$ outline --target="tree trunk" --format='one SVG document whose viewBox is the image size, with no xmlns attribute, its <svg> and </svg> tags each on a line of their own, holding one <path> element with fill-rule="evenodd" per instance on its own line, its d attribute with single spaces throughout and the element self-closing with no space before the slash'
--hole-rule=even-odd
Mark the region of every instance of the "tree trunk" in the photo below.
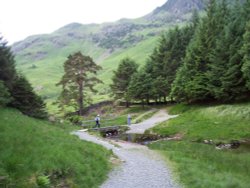
<svg viewBox="0 0 250 188">
<path fill-rule="evenodd" d="M 126 108 L 129 108 L 129 101 L 126 101 Z"/>
<path fill-rule="evenodd" d="M 142 100 L 142 102 L 143 110 L 145 108 L 144 104 L 144 100 Z"/>
<path fill-rule="evenodd" d="M 83 83 L 81 83 L 83 82 L 79 83 L 79 98 L 78 102 L 79 108 L 79 115 L 82 116 L 83 114 Z"/>
<path fill-rule="evenodd" d="M 167 98 L 168 97 L 164 96 L 164 103 L 168 102 L 167 101 L 166 97 Z"/>
<path fill-rule="evenodd" d="M 158 99 L 156 97 L 155 99 L 155 105 L 159 104 L 158 103 Z"/>
</svg>

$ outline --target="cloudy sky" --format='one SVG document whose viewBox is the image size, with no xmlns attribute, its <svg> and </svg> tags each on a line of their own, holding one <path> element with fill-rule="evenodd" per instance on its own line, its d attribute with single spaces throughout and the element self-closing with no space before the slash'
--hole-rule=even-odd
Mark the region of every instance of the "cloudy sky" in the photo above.
<svg viewBox="0 0 250 188">
<path fill-rule="evenodd" d="M 100 23 L 114 21 L 123 18 L 137 18 L 145 15 L 153 10 L 157 7 L 162 5 L 168 0 L 5 0 L 1 1 L 0 22 L 0 32 L 10 44 L 23 39 L 31 35 L 37 34 L 50 33 L 59 28 L 71 22 L 77 22 L 85 24 L 92 23 Z"/>
</svg>

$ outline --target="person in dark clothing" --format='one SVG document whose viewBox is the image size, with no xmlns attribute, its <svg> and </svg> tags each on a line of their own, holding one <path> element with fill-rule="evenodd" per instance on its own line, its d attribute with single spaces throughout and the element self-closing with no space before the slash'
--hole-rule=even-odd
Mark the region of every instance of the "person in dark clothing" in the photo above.
<svg viewBox="0 0 250 188">
<path fill-rule="evenodd" d="M 100 128 L 100 115 L 98 114 L 95 118 L 96 125 L 94 126 Z"/>
</svg>

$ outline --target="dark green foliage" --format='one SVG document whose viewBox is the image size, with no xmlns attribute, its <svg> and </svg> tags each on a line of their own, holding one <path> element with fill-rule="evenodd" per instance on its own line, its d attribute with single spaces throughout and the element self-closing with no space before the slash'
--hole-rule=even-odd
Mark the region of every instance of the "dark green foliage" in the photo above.
<svg viewBox="0 0 250 188">
<path fill-rule="evenodd" d="M 166 97 L 169 96 L 171 90 L 171 86 L 176 76 L 177 69 L 182 65 L 182 59 L 185 55 L 186 48 L 193 36 L 195 26 L 199 19 L 195 14 L 192 24 L 182 28 L 181 29 L 177 27 L 169 31 L 166 35 L 162 35 L 159 42 L 159 45 L 157 46 L 145 65 L 145 69 L 148 74 L 154 79 L 153 89 L 152 93 L 155 93 L 151 96 L 156 97 L 153 99 L 159 100 L 163 97 L 166 101 Z"/>
<path fill-rule="evenodd" d="M 161 36 L 158 45 L 148 59 L 146 63 L 143 71 L 132 80 L 130 90 L 130 94 L 135 99 L 143 101 L 155 100 L 157 102 L 163 100 L 171 100 L 190 102 L 208 102 L 212 101 L 229 102 L 245 99 L 248 97 L 249 89 L 249 80 L 250 76 L 249 69 L 249 26 L 246 27 L 246 23 L 250 20 L 250 1 L 243 2 L 239 1 L 230 2 L 226 0 L 217 1 L 215 0 L 209 0 L 206 10 L 206 15 L 200 20 L 197 12 L 194 11 L 191 24 L 181 28 L 177 27 L 168 31 L 167 33 Z M 153 83 L 147 84 L 147 91 L 140 91 L 139 85 L 143 85 L 145 80 Z M 142 82 L 142 75 L 146 78 Z"/>
<path fill-rule="evenodd" d="M 3 106 L 4 106 L 10 102 L 11 100 L 11 96 L 7 88 L 4 84 L 4 82 L 0 80 L 0 107 Z"/>
<path fill-rule="evenodd" d="M 16 68 L 15 70 L 14 58 L 11 52 L 9 46 L 8 48 L 7 43 L 8 42 L 4 41 L 3 37 L 0 37 L 0 80 L 3 80 L 6 86 L 10 89 L 12 88 L 12 84 L 14 80 L 17 75 Z"/>
<path fill-rule="evenodd" d="M 153 79 L 150 76 L 150 75 L 143 70 L 141 70 L 141 71 L 133 75 L 131 82 L 128 89 L 128 93 L 129 95 L 132 99 L 141 101 L 144 106 L 145 102 L 149 103 L 149 99 L 152 98 Z"/>
<path fill-rule="evenodd" d="M 226 32 L 225 27 L 229 19 L 229 10 L 227 6 L 226 1 L 222 1 L 222 2 L 223 3 L 218 5 L 218 9 L 216 13 L 216 17 L 218 17 L 217 22 L 216 20 L 218 31 L 218 33 L 216 38 L 215 47 L 211 52 L 209 55 L 209 59 L 211 63 L 208 65 L 209 69 L 206 73 L 207 78 L 208 76 L 208 87 L 211 94 L 215 99 L 220 100 L 223 98 L 223 94 L 224 94 L 222 87 L 222 82 L 221 77 L 225 74 L 228 61 L 229 53 L 228 49 L 230 45 L 228 40 L 226 38 Z"/>
<path fill-rule="evenodd" d="M 9 47 L 6 46 L 6 43 L 1 36 L 0 41 L 0 82 L 1 92 L 0 96 L 1 100 L 0 105 L 9 105 L 20 110 L 23 113 L 30 116 L 38 118 L 46 118 L 47 114 L 45 110 L 45 105 L 42 99 L 36 94 L 28 81 L 22 76 L 17 74 L 15 67 L 14 58 L 11 52 Z"/>
<path fill-rule="evenodd" d="M 243 44 L 243 36 L 245 28 L 245 24 L 246 24 L 245 20 L 241 18 L 241 14 L 242 16 L 240 5 L 238 5 L 233 9 L 231 14 L 230 17 L 228 25 L 226 27 L 226 40 L 228 45 L 229 43 L 229 47 L 226 49 L 229 53 L 227 59 L 228 61 L 225 68 L 225 74 L 221 76 L 222 84 L 223 91 L 224 95 L 223 97 L 230 101 L 234 100 L 238 98 L 243 94 L 246 92 L 245 84 L 245 80 L 243 79 L 243 75 L 241 70 L 243 57 L 240 53 L 240 50 Z"/>
<path fill-rule="evenodd" d="M 245 86 L 245 82 L 246 76 L 242 77 L 244 72 L 242 67 L 243 63 L 243 58 L 242 54 L 244 50 L 240 51 L 243 44 L 243 36 L 246 23 L 246 17 L 250 17 L 246 13 L 246 6 L 239 3 L 234 4 L 234 6 L 228 6 L 228 1 L 224 0 L 217 2 L 214 0 L 210 0 L 207 10 L 207 14 L 198 25 L 196 31 L 194 38 L 189 45 L 186 52 L 183 66 L 179 69 L 174 82 L 171 95 L 177 100 L 190 102 L 197 101 L 208 101 L 215 100 L 225 102 L 238 100 L 247 96 L 247 89 Z"/>
<path fill-rule="evenodd" d="M 150 97 L 151 99 L 155 99 L 155 100 L 157 103 L 159 99 L 161 101 L 162 96 L 164 99 L 164 103 L 166 100 L 167 93 L 165 93 L 169 90 L 165 89 L 169 87 L 168 81 L 167 83 L 166 79 L 162 76 L 161 75 L 159 76 L 154 79 L 153 80 L 151 93 Z"/>
<path fill-rule="evenodd" d="M 80 116 L 81 115 L 83 115 L 83 101 L 87 101 L 86 89 L 88 89 L 93 92 L 97 92 L 94 88 L 95 84 L 97 83 L 101 83 L 101 81 L 94 76 L 93 75 L 97 74 L 97 71 L 101 69 L 101 67 L 94 63 L 93 59 L 91 57 L 82 55 L 80 51 L 76 53 L 67 57 L 69 58 L 65 61 L 64 66 L 64 74 L 60 81 L 57 85 L 61 85 L 62 87 L 62 91 L 59 100 L 62 106 L 67 105 L 73 107 L 78 108 Z"/>
<path fill-rule="evenodd" d="M 220 31 L 219 25 L 217 25 L 217 17 L 216 12 L 217 6 L 215 1 L 211 0 L 208 6 L 207 11 L 207 16 L 203 18 L 202 22 L 197 29 L 195 36 L 195 38 L 189 46 L 187 52 L 184 62 L 187 68 L 187 74 L 191 73 L 188 80 L 185 84 L 186 89 L 185 89 L 187 97 L 192 101 L 200 101 L 209 99 L 212 96 L 208 88 L 208 79 L 205 73 L 208 71 L 209 64 L 212 64 L 209 57 L 211 53 L 215 46 L 216 37 Z"/>
<path fill-rule="evenodd" d="M 128 107 L 129 100 L 128 91 L 128 87 L 130 83 L 131 79 L 131 78 L 137 71 L 138 65 L 133 60 L 128 57 L 124 59 L 120 61 L 120 63 L 117 70 L 115 72 L 114 70 L 114 75 L 112 78 L 112 82 L 113 82 L 110 86 L 114 95 L 116 99 L 122 99 L 126 101 Z"/>
<path fill-rule="evenodd" d="M 182 65 L 178 70 L 176 74 L 176 76 L 171 88 L 171 92 L 170 95 L 175 99 L 173 100 L 180 101 L 188 101 L 188 98 L 186 88 L 186 81 L 187 83 L 190 79 L 190 76 L 188 71 L 186 65 Z"/>
<path fill-rule="evenodd" d="M 246 27 L 246 31 L 244 35 L 244 41 L 243 41 L 244 43 L 242 49 L 242 53 L 244 57 L 243 59 L 243 63 L 242 70 L 244 77 L 246 80 L 246 85 L 249 90 L 250 90 L 250 21 L 249 21 Z"/>
<path fill-rule="evenodd" d="M 10 105 L 18 109 L 23 113 L 27 115 L 32 117 L 39 118 L 43 119 L 47 117 L 47 114 L 45 110 L 45 104 L 41 98 L 41 97 L 34 93 L 32 86 L 30 84 L 25 77 L 21 76 L 18 76 L 14 82 L 12 92 L 13 100 Z"/>
</svg>

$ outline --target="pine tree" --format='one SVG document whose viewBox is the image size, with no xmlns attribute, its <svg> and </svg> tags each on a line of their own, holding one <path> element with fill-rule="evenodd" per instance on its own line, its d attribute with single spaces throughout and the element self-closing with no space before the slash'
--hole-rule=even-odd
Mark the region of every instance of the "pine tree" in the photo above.
<svg viewBox="0 0 250 188">
<path fill-rule="evenodd" d="M 173 33 L 170 32 L 168 36 L 168 41 L 170 48 L 170 50 L 165 54 L 164 63 L 164 72 L 166 76 L 166 80 L 168 87 L 167 89 L 168 95 L 171 91 L 171 87 L 173 83 L 176 76 L 177 70 L 181 67 L 183 63 L 182 59 L 184 58 L 186 53 L 186 49 L 193 36 L 194 30 L 194 26 L 192 25 L 188 25 L 188 26 L 181 28 L 183 29 L 176 28 L 171 32 Z"/>
<path fill-rule="evenodd" d="M 212 50 L 209 56 L 209 61 L 211 62 L 208 66 L 208 70 L 206 74 L 208 78 L 208 87 L 211 94 L 216 100 L 221 100 L 225 99 L 224 97 L 224 93 L 223 91 L 221 77 L 225 74 L 227 66 L 229 54 L 229 48 L 230 44 L 228 40 L 226 38 L 226 25 L 228 24 L 230 11 L 228 7 L 227 8 L 227 4 L 226 0 L 223 0 L 218 6 L 218 10 L 216 11 L 217 23 L 218 32 L 219 32 L 216 38 L 215 48 Z"/>
<path fill-rule="evenodd" d="M 13 86 L 12 93 L 13 100 L 10 105 L 18 109 L 24 114 L 33 117 L 43 119 L 47 118 L 47 113 L 45 109 L 45 104 L 41 98 L 41 97 L 34 93 L 32 86 L 30 84 L 25 77 L 21 76 L 18 76 L 15 80 Z"/>
<path fill-rule="evenodd" d="M 0 80 L 3 80 L 5 83 L 6 87 L 10 90 L 12 89 L 12 85 L 17 75 L 16 69 L 15 68 L 14 57 L 11 52 L 10 48 L 7 46 L 7 42 L 2 38 L 4 37 L 0 37 Z"/>
<path fill-rule="evenodd" d="M 5 106 L 7 104 L 11 101 L 11 96 L 9 92 L 7 87 L 5 86 L 3 81 L 0 80 L 0 92 L 1 90 L 0 95 L 0 107 Z"/>
<path fill-rule="evenodd" d="M 171 87 L 171 91 L 170 95 L 175 101 L 180 102 L 189 101 L 188 92 L 186 90 L 186 84 L 190 82 L 190 79 L 191 75 L 190 75 L 188 70 L 185 64 L 178 69 L 175 79 Z"/>
<path fill-rule="evenodd" d="M 244 44 L 242 48 L 242 54 L 244 55 L 243 62 L 242 70 L 244 77 L 246 81 L 246 85 L 249 90 L 250 90 L 250 22 L 248 22 L 246 29 L 246 31 L 244 35 Z"/>
<path fill-rule="evenodd" d="M 62 86 L 62 90 L 61 94 L 59 98 L 59 101 L 63 106 L 66 105 L 77 107 L 79 112 L 79 115 L 83 115 L 84 111 L 84 97 L 86 97 L 87 89 L 90 89 L 90 91 L 95 92 L 97 91 L 94 88 L 95 84 L 100 83 L 102 82 L 94 76 L 101 67 L 95 64 L 91 57 L 82 55 L 80 51 L 76 53 L 67 57 L 69 58 L 65 61 L 64 66 L 64 74 L 60 81 L 57 85 L 61 85 Z"/>
<path fill-rule="evenodd" d="M 250 0 L 248 0 L 245 5 L 244 8 L 245 9 L 244 13 L 248 13 L 247 12 L 249 13 L 245 15 L 248 22 L 247 22 L 245 31 L 243 39 L 243 45 L 241 51 L 241 52 L 243 56 L 243 64 L 242 69 L 243 75 L 246 81 L 246 86 L 250 91 L 250 18 L 249 14 L 250 8 Z"/>
<path fill-rule="evenodd" d="M 169 30 L 166 34 L 161 36 L 159 43 L 149 58 L 145 66 L 145 70 L 151 77 L 154 81 L 153 87 L 153 91 L 154 95 L 156 101 L 162 98 L 166 101 L 166 97 L 169 96 L 171 90 L 171 86 L 176 76 L 177 69 L 183 64 L 182 60 L 185 55 L 186 48 L 193 36 L 195 23 L 198 22 L 198 14 L 192 23 L 185 27 L 181 28 L 181 29 L 177 27 Z"/>
<path fill-rule="evenodd" d="M 226 41 L 228 45 L 229 43 L 228 49 L 226 49 L 228 52 L 227 64 L 226 65 L 225 72 L 222 76 L 221 78 L 223 93 L 223 98 L 227 101 L 237 100 L 239 98 L 244 95 L 245 91 L 246 93 L 245 81 L 243 77 L 243 74 L 241 70 L 243 63 L 243 57 L 240 51 L 242 47 L 243 43 L 243 35 L 245 30 L 245 26 L 246 22 L 244 17 L 242 17 L 243 13 L 242 10 L 242 6 L 238 3 L 232 10 L 228 24 L 226 27 Z"/>
<path fill-rule="evenodd" d="M 153 92 L 152 86 L 153 88 L 153 80 L 149 74 L 145 72 L 145 70 L 138 71 L 140 72 L 134 74 L 132 78 L 128 89 L 128 93 L 131 98 L 135 100 L 140 100 L 143 106 L 144 106 L 145 102 L 149 103 L 150 97 L 151 99 L 153 94 L 152 90 Z"/>
<path fill-rule="evenodd" d="M 115 96 L 115 99 L 122 99 L 126 101 L 126 106 L 129 107 L 129 99 L 130 101 L 128 94 L 128 87 L 130 83 L 131 77 L 132 79 L 133 74 L 137 73 L 137 70 L 138 66 L 135 62 L 135 61 L 128 57 L 123 59 L 122 59 L 116 71 L 114 71 L 114 74 L 112 78 L 112 82 L 113 82 L 110 86 L 114 96 Z"/>
<path fill-rule="evenodd" d="M 200 25 L 200 19 L 197 10 L 194 10 L 192 17 L 191 22 L 188 26 L 185 27 L 181 30 L 182 36 L 181 40 L 185 42 L 183 43 L 182 48 L 182 54 L 179 58 L 180 63 L 179 67 L 177 67 L 176 73 L 172 82 L 171 87 L 170 97 L 177 101 L 189 101 L 188 92 L 186 88 L 187 88 L 187 82 L 188 84 L 191 80 L 192 74 L 192 68 L 187 63 L 185 64 L 183 60 L 185 58 L 186 61 L 190 61 L 191 63 L 193 57 L 192 56 L 191 49 L 193 48 L 195 33 L 197 29 Z"/>
<path fill-rule="evenodd" d="M 186 97 L 190 101 L 202 101 L 211 100 L 213 97 L 210 91 L 208 86 L 209 80 L 207 73 L 209 69 L 210 63 L 211 65 L 210 55 L 215 47 L 216 43 L 217 36 L 221 33 L 221 26 L 216 24 L 220 22 L 217 16 L 218 7 L 215 0 L 210 0 L 207 9 L 207 14 L 201 21 L 197 27 L 194 38 L 187 48 L 186 55 L 184 59 L 184 63 L 185 69 L 179 71 L 187 75 L 181 76 L 179 74 L 178 78 L 181 79 L 185 78 L 187 80 L 179 80 L 175 81 L 175 84 L 180 83 L 185 86 L 182 90 Z M 175 93 L 173 90 L 172 94 L 175 94 L 176 92 L 180 93 L 182 92 L 177 90 L 180 89 L 180 86 L 175 86 Z M 185 70 L 186 72 L 182 71 Z"/>
<path fill-rule="evenodd" d="M 158 101 L 162 98 L 166 99 L 166 97 L 168 94 L 168 90 L 169 86 L 167 85 L 166 78 L 166 74 L 164 68 L 164 60 L 166 52 L 169 50 L 169 45 L 168 47 L 167 42 L 166 35 L 162 35 L 159 40 L 159 44 L 158 45 L 154 50 L 152 54 L 151 54 L 144 67 L 144 71 L 154 80 L 154 83 L 152 87 L 151 96 L 153 100 L 154 98 L 157 102 Z M 158 84 L 162 85 L 161 86 L 161 88 L 160 88 Z"/>
</svg>

